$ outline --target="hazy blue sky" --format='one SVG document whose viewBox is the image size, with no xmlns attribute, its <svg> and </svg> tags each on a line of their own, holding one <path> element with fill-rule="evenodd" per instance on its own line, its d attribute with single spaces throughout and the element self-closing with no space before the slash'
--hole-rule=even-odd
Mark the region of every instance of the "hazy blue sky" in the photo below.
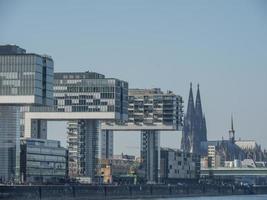
<svg viewBox="0 0 267 200">
<path fill-rule="evenodd" d="M 102 73 L 109 77 L 114 77 L 129 81 L 129 86 L 142 88 L 159 87 L 165 90 L 169 89 L 183 96 L 186 102 L 188 96 L 189 84 L 192 80 L 194 87 L 200 82 L 204 113 L 206 114 L 209 140 L 228 136 L 228 131 L 230 124 L 230 114 L 234 113 L 236 136 L 245 139 L 255 139 L 267 149 L 267 94 L 266 90 L 267 82 L 267 0 L 208 0 L 183 0 L 143 0 L 69 1 L 65 0 L 60 1 L 48 0 L 44 1 L 32 0 L 19 1 L 11 0 L 0 0 L 0 44 L 13 43 L 25 48 L 30 52 L 43 53 L 51 55 L 55 63 L 55 71 L 84 71 L 88 70 Z M 139 145 L 139 134 L 126 134 L 120 133 L 115 136 L 116 153 L 124 151 L 137 154 Z M 178 147 L 180 143 L 180 132 L 161 134 L 162 146 Z M 65 136 L 64 125 L 52 123 L 49 128 L 51 138 L 61 138 Z"/>
</svg>

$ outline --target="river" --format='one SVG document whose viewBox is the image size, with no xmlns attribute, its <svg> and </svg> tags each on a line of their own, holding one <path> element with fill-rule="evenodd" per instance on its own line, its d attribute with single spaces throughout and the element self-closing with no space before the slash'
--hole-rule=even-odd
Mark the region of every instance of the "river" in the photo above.
<svg viewBox="0 0 267 200">
<path fill-rule="evenodd" d="M 157 198 L 152 200 L 267 200 L 267 195 L 238 195 L 236 196 L 222 196 L 204 197 L 188 197 L 170 198 Z M 144 199 L 140 199 L 138 200 L 142 200 Z"/>
</svg>

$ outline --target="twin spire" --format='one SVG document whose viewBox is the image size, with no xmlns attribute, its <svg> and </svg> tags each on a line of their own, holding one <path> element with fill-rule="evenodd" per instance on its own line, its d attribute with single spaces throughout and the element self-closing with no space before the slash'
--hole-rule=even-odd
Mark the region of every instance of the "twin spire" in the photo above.
<svg viewBox="0 0 267 200">
<path fill-rule="evenodd" d="M 190 83 L 190 87 L 187 111 L 184 117 L 184 124 L 182 137 L 181 144 L 181 148 L 186 152 L 196 153 L 199 154 L 201 150 L 201 142 L 206 142 L 207 140 L 207 134 L 206 121 L 202 111 L 202 106 L 200 94 L 199 83 L 197 86 L 197 90 L 196 101 L 194 101 L 193 91 L 192 87 L 192 83 Z"/>
<path fill-rule="evenodd" d="M 193 117 L 195 115 L 201 117 L 203 116 L 202 107 L 201 99 L 200 94 L 199 84 L 197 84 L 197 90 L 196 101 L 194 104 L 194 100 L 192 87 L 192 83 L 190 83 L 189 99 L 188 99 L 187 116 L 189 117 Z"/>
</svg>

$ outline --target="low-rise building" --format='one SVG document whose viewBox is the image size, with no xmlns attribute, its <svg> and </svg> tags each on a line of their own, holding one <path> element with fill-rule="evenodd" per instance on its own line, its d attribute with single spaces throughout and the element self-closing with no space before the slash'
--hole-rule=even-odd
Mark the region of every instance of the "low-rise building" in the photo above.
<svg viewBox="0 0 267 200">
<path fill-rule="evenodd" d="M 167 148 L 161 148 L 161 159 L 160 164 L 161 166 L 160 175 L 162 182 L 168 182 L 172 180 L 187 179 L 195 179 L 199 177 L 200 171 L 200 158 L 197 154 L 188 153 L 178 150 Z"/>
<path fill-rule="evenodd" d="M 103 159 L 101 160 L 101 164 L 100 171 L 103 183 L 111 183 L 114 179 L 118 181 L 119 180 L 124 178 L 122 177 L 135 176 L 137 173 L 137 171 L 140 165 L 140 161 L 139 163 L 135 158 L 135 156 L 131 155 L 122 154 L 120 155 L 114 155 L 113 158 L 109 159 Z"/>
<path fill-rule="evenodd" d="M 217 147 L 213 145 L 209 145 L 208 148 L 208 167 L 216 168 L 219 167 L 223 167 L 224 165 L 225 158 L 223 153 L 219 151 L 217 151 L 219 150 L 215 148 Z"/>
<path fill-rule="evenodd" d="M 21 157 L 20 162 L 21 178 L 22 182 L 31 183 L 53 183 L 62 181 L 66 178 L 67 174 L 67 150 L 60 146 L 60 142 L 53 140 L 31 139 L 21 139 Z"/>
</svg>

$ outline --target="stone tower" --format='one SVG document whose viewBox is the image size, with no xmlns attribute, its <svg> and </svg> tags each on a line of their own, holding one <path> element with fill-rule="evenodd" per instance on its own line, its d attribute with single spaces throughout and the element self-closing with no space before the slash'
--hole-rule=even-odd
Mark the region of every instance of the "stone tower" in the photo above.
<svg viewBox="0 0 267 200">
<path fill-rule="evenodd" d="M 184 118 L 184 124 L 181 143 L 181 149 L 186 152 L 196 153 L 200 154 L 200 148 L 201 142 L 206 142 L 207 140 L 207 133 L 206 122 L 205 117 L 202 111 L 202 106 L 200 94 L 199 85 L 198 84 L 197 92 L 196 101 L 194 104 L 194 100 L 192 88 L 192 82 L 190 85 L 189 97 L 188 102 L 187 111 Z"/>
</svg>

